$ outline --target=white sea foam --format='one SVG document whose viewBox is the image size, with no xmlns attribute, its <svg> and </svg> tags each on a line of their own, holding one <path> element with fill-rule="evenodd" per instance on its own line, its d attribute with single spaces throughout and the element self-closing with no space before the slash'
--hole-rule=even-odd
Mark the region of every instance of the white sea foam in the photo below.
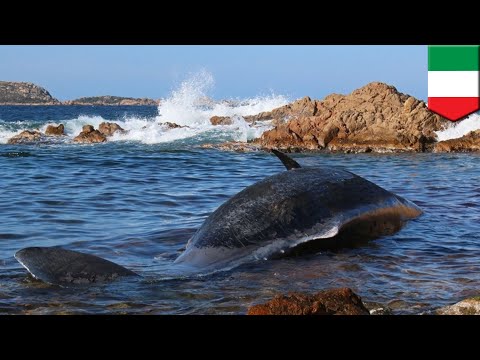
<svg viewBox="0 0 480 360">
<path fill-rule="evenodd" d="M 475 130 L 480 129 L 480 113 L 474 113 L 469 116 L 465 119 L 459 122 L 453 122 L 444 130 L 436 132 L 439 141 L 441 141 L 458 138 L 462 137 L 470 132 Z"/>
<path fill-rule="evenodd" d="M 99 116 L 80 116 L 76 118 L 56 122 L 56 124 L 64 123 L 66 135 L 73 137 L 80 133 L 84 125 L 89 124 L 97 128 L 103 121 L 113 121 L 129 132 L 122 134 L 116 133 L 109 141 L 137 141 L 148 144 L 165 143 L 191 138 L 199 138 L 199 141 L 225 140 L 246 141 L 258 137 L 265 131 L 272 127 L 270 123 L 264 122 L 251 126 L 244 120 L 244 116 L 258 114 L 287 104 L 290 100 L 285 96 L 272 94 L 245 99 L 234 99 L 219 101 L 212 100 L 209 96 L 214 84 L 213 76 L 205 71 L 201 71 L 182 82 L 166 99 L 162 100 L 158 108 L 158 116 L 151 118 L 128 117 L 120 119 L 107 120 Z M 24 121 L 22 127 L 16 127 L 17 131 L 11 129 L 12 122 L 9 128 L 3 128 L 0 121 L 0 143 L 4 143 L 12 136 L 24 129 L 30 129 Z M 229 116 L 234 120 L 232 125 L 212 126 L 209 119 L 213 116 Z M 164 124 L 168 122 L 184 126 L 181 128 L 170 128 Z M 40 130 L 45 132 L 47 125 L 46 123 L 41 126 Z"/>
</svg>

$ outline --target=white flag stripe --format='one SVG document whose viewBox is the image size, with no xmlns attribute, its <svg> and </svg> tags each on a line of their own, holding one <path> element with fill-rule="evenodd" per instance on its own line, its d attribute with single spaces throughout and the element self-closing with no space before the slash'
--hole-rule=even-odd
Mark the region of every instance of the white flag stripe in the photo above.
<svg viewBox="0 0 480 360">
<path fill-rule="evenodd" d="M 428 97 L 479 97 L 479 91 L 480 83 L 478 71 L 428 71 Z"/>
</svg>

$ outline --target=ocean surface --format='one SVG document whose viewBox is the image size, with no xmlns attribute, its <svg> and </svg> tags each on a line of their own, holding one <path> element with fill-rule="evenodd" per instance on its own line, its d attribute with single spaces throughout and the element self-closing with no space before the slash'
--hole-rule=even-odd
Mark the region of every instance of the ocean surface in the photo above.
<svg viewBox="0 0 480 360">
<path fill-rule="evenodd" d="M 199 148 L 200 144 L 230 140 L 245 141 L 262 133 L 270 124 L 261 124 L 252 130 L 239 118 L 235 125 L 220 127 L 208 126 L 208 118 L 214 112 L 222 114 L 248 114 L 267 110 L 288 102 L 284 97 L 272 96 L 242 102 L 204 106 L 182 102 L 175 104 L 173 98 L 164 108 L 148 107 L 46 107 L 40 106 L 0 107 L 0 314 L 244 314 L 249 306 L 265 301 L 277 294 L 293 291 L 313 292 L 334 287 L 350 287 L 365 300 L 389 305 L 396 314 L 421 313 L 480 293 L 480 154 L 292 154 L 304 166 L 327 165 L 343 167 L 381 186 L 413 201 L 424 210 L 424 215 L 410 222 L 396 235 L 381 238 L 361 246 L 280 259 L 262 260 L 210 275 L 185 277 L 172 275 L 172 264 L 194 232 L 211 212 L 237 192 L 261 179 L 285 170 L 279 160 L 269 153 L 235 153 Z M 13 257 L 16 251 L 27 246 L 59 246 L 100 256 L 120 264 L 142 275 L 142 279 L 129 279 L 106 284 L 65 288 L 49 285 L 33 280 Z M 101 121 L 116 121 L 131 132 L 104 144 L 80 145 L 70 142 L 84 124 L 98 125 Z M 69 136 L 49 144 L 25 145 L 7 145 L 7 139 L 23 129 L 44 129 L 47 123 L 64 123 Z M 174 120 L 190 127 L 168 130 L 161 122 Z M 176 99 L 186 95 L 179 92 Z"/>
</svg>

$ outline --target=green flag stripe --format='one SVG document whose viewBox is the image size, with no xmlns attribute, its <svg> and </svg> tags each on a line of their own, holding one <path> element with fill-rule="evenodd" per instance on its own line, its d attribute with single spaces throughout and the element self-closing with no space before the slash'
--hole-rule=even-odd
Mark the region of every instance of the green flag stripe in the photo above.
<svg viewBox="0 0 480 360">
<path fill-rule="evenodd" d="M 479 54 L 480 48 L 478 45 L 460 46 L 428 46 L 428 71 L 479 71 Z"/>
</svg>

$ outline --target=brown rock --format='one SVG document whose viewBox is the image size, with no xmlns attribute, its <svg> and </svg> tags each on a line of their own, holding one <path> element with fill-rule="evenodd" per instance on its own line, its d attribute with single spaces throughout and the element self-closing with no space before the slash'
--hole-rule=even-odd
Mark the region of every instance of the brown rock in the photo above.
<svg viewBox="0 0 480 360">
<path fill-rule="evenodd" d="M 376 151 L 374 152 L 431 151 L 436 140 L 435 131 L 442 130 L 449 121 L 429 111 L 424 102 L 399 92 L 392 86 L 382 83 L 374 82 L 354 91 L 348 95 L 332 94 L 320 101 L 306 97 L 291 104 L 248 118 L 252 120 L 274 120 L 275 128 L 264 133 L 253 143 L 266 148 L 276 148 L 288 151 L 293 149 L 308 150 L 318 150 L 326 148 L 331 151 L 360 152 Z"/>
<path fill-rule="evenodd" d="M 125 131 L 124 129 L 117 124 L 112 122 L 102 122 L 99 126 L 99 127 L 98 131 L 104 135 L 108 137 L 114 135 L 114 133 L 119 132 L 124 133 Z"/>
<path fill-rule="evenodd" d="M 48 125 L 46 131 L 45 130 L 45 135 L 50 136 L 61 136 L 65 135 L 64 132 L 64 126 L 65 125 L 61 124 L 57 126 L 52 125 Z"/>
<path fill-rule="evenodd" d="M 447 306 L 436 310 L 436 314 L 441 315 L 480 315 L 480 297 L 476 297 L 461 301 L 453 305 Z"/>
<path fill-rule="evenodd" d="M 43 136 L 44 135 L 40 132 L 36 130 L 25 130 L 9 139 L 7 143 L 10 144 L 20 144 L 37 142 L 41 140 Z"/>
<path fill-rule="evenodd" d="M 175 123 L 170 122 L 166 122 L 161 124 L 169 128 L 170 129 L 180 128 L 184 128 L 186 126 L 182 126 Z"/>
<path fill-rule="evenodd" d="M 464 136 L 460 138 L 447 140 L 436 143 L 434 147 L 434 152 L 465 152 L 480 151 L 480 130 L 475 130 Z"/>
<path fill-rule="evenodd" d="M 105 135 L 100 132 L 99 131 L 94 129 L 95 128 L 91 125 L 84 125 L 80 134 L 73 139 L 74 142 L 83 143 L 98 143 L 107 141 Z"/>
<path fill-rule="evenodd" d="M 224 116 L 214 116 L 210 118 L 210 121 L 212 125 L 231 125 L 233 122 L 234 121 L 230 118 L 232 117 Z"/>
<path fill-rule="evenodd" d="M 325 291 L 321 291 L 316 294 L 312 295 L 297 293 L 291 293 L 288 295 L 282 295 L 278 296 L 264 304 L 254 305 L 248 309 L 248 315 L 369 315 L 369 311 L 365 307 L 362 302 L 361 298 L 348 288 L 340 288 Z"/>
</svg>

